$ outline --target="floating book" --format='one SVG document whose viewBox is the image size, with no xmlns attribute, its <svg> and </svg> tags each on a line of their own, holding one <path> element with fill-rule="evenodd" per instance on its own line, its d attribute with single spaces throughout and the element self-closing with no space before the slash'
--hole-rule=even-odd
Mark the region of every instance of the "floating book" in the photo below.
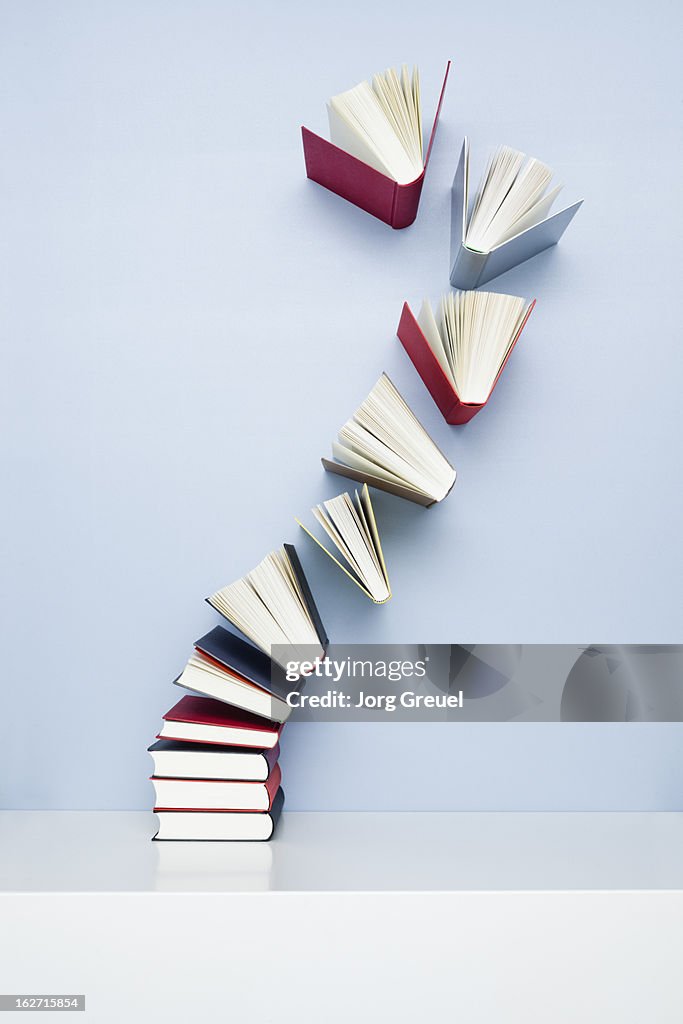
<svg viewBox="0 0 683 1024">
<path fill-rule="evenodd" d="M 455 484 L 456 472 L 428 435 L 385 373 L 383 374 L 367 398 L 339 432 L 338 441 L 331 446 L 336 462 L 322 458 L 322 464 L 326 470 L 361 482 L 425 506 L 441 501 Z"/>
<path fill-rule="evenodd" d="M 219 626 L 195 642 L 195 652 L 189 659 L 182 673 L 174 682 L 181 687 L 226 703 L 255 715 L 277 722 L 284 722 L 292 711 L 286 702 L 287 694 L 297 688 L 297 684 L 286 681 L 284 674 L 265 654 L 237 636 Z"/>
<path fill-rule="evenodd" d="M 272 801 L 272 806 L 268 812 L 260 812 L 192 811 L 188 812 L 178 811 L 157 812 L 159 829 L 154 839 L 158 841 L 178 840 L 211 841 L 267 841 L 271 839 L 280 817 L 285 797 L 281 787 Z"/>
<path fill-rule="evenodd" d="M 451 217 L 451 265 L 450 282 L 456 288 L 473 289 L 556 244 L 581 205 L 582 200 L 550 216 L 550 208 L 562 187 L 558 186 L 547 192 L 553 172 L 543 163 L 507 146 L 501 146 L 494 154 L 480 183 L 471 211 L 469 201 L 469 142 L 465 137 L 452 188 Z"/>
<path fill-rule="evenodd" d="M 277 761 L 279 754 L 279 745 L 262 751 L 225 746 L 186 743 L 168 740 L 159 740 L 148 748 L 154 763 L 154 776 L 166 778 L 235 780 L 264 782 L 268 778 Z"/>
<path fill-rule="evenodd" d="M 515 296 L 477 291 L 465 291 L 444 295 L 436 317 L 429 302 L 425 299 L 417 319 L 405 302 L 397 331 L 398 337 L 447 422 L 451 424 L 465 424 L 486 404 L 536 303 Z"/>
<path fill-rule="evenodd" d="M 200 696 L 186 695 L 164 716 L 164 723 L 157 738 L 193 743 L 253 748 L 257 750 L 272 750 L 278 743 L 283 726 L 236 707 L 231 707 L 222 701 Z"/>
<path fill-rule="evenodd" d="M 417 214 L 423 182 L 433 143 L 450 67 L 448 62 L 426 152 L 424 158 L 419 77 L 417 69 L 410 75 L 405 65 L 400 74 L 391 69 L 332 98 L 328 105 L 330 142 L 301 127 L 307 177 L 395 228 L 403 228 L 413 223 Z"/>
<path fill-rule="evenodd" d="M 375 603 L 384 603 L 392 596 L 375 517 L 367 485 L 364 483 L 361 493 L 355 492 L 355 504 L 347 492 L 312 508 L 312 513 L 343 558 L 345 565 L 309 530 L 297 519 L 297 523 L 336 564 Z"/>
<path fill-rule="evenodd" d="M 328 641 L 326 634 L 296 552 L 292 545 L 285 544 L 282 548 L 267 555 L 262 562 L 242 578 L 222 588 L 206 600 L 270 658 L 274 645 L 287 646 L 292 650 L 287 660 L 313 661 L 324 656 Z"/>
<path fill-rule="evenodd" d="M 266 812 L 270 810 L 281 781 L 280 765 L 276 765 L 265 782 L 245 781 L 228 781 L 212 779 L 205 780 L 151 777 L 156 796 L 155 811 L 176 810 L 190 811 L 195 810 L 240 811 Z"/>
</svg>

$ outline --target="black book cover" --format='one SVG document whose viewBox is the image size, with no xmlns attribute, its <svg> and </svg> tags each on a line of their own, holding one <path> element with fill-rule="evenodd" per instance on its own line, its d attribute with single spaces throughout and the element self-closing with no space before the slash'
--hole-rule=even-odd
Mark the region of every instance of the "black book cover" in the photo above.
<svg viewBox="0 0 683 1024">
<path fill-rule="evenodd" d="M 329 644 L 329 640 L 316 605 L 311 591 L 294 545 L 284 543 L 283 546 L 290 560 L 291 564 L 300 586 L 313 624 L 323 649 L 326 651 Z"/>
<path fill-rule="evenodd" d="M 300 687 L 302 680 L 292 683 L 287 681 L 284 669 L 269 658 L 266 654 L 222 627 L 218 626 L 195 642 L 195 647 L 206 655 L 260 687 L 278 699 L 286 701 L 287 695 Z"/>
<path fill-rule="evenodd" d="M 272 838 L 275 832 L 285 801 L 285 796 L 283 788 L 281 786 L 275 795 L 269 814 L 273 824 L 273 830 L 269 838 Z"/>
</svg>

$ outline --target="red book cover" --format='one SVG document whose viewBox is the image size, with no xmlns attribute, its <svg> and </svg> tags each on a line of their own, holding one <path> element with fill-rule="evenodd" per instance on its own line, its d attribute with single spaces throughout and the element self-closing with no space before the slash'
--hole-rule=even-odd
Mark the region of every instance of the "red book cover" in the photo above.
<svg viewBox="0 0 683 1024">
<path fill-rule="evenodd" d="M 234 782 L 218 780 L 170 779 L 151 776 L 158 797 L 153 811 L 198 811 L 262 813 L 270 810 L 281 783 L 281 769 L 277 763 L 266 782 Z M 192 796 L 197 795 L 197 804 L 191 806 L 185 802 L 184 795 Z M 240 792 L 239 806 L 235 806 L 229 794 Z M 168 796 L 173 798 L 172 803 L 164 798 Z"/>
<path fill-rule="evenodd" d="M 165 725 L 158 737 L 193 743 L 197 742 L 249 747 L 256 749 L 272 749 L 278 743 L 284 723 L 277 723 L 211 698 L 199 696 L 186 695 L 163 716 Z M 189 726 L 184 733 L 183 726 Z"/>
<path fill-rule="evenodd" d="M 302 126 L 302 136 L 307 177 L 352 203 L 396 229 L 408 227 L 416 218 L 425 175 L 433 144 L 451 64 L 448 60 L 429 140 L 423 172 L 415 181 L 402 185 Z"/>
<path fill-rule="evenodd" d="M 534 299 L 528 309 L 503 363 L 500 368 L 485 403 L 479 404 L 470 404 L 461 402 L 453 386 L 432 350 L 407 302 L 404 304 L 397 331 L 397 335 L 436 404 L 447 422 L 453 425 L 464 424 L 473 418 L 488 401 L 507 363 L 535 305 Z"/>
</svg>

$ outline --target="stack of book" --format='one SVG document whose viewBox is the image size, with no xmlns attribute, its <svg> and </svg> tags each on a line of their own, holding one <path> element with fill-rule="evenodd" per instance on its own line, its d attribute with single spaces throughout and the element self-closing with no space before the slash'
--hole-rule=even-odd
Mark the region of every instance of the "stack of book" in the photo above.
<svg viewBox="0 0 683 1024">
<path fill-rule="evenodd" d="M 273 835 L 285 801 L 279 759 L 281 730 L 291 711 L 286 695 L 300 686 L 301 678 L 292 684 L 283 672 L 283 647 L 291 661 L 311 661 L 325 656 L 328 641 L 296 552 L 292 545 L 271 553 L 250 573 L 212 595 L 207 601 L 243 633 L 246 640 L 218 625 L 195 643 L 193 653 L 175 684 L 190 691 L 164 715 L 162 727 L 149 751 L 154 763 L 155 812 L 160 822 L 156 840 L 237 840 L 268 841 Z"/>
</svg>

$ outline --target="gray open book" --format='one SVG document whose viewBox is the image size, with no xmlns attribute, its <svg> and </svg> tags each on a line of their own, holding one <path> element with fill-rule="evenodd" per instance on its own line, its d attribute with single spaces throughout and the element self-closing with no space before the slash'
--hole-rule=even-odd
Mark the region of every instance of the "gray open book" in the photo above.
<svg viewBox="0 0 683 1024">
<path fill-rule="evenodd" d="M 582 204 L 582 200 L 550 216 L 550 209 L 561 188 L 557 186 L 547 191 L 553 171 L 541 162 L 507 146 L 501 146 L 492 157 L 480 184 L 471 209 L 469 201 L 469 142 L 465 137 L 452 187 L 451 220 L 451 261 L 450 284 L 458 289 L 473 289 L 556 244 Z"/>
</svg>

